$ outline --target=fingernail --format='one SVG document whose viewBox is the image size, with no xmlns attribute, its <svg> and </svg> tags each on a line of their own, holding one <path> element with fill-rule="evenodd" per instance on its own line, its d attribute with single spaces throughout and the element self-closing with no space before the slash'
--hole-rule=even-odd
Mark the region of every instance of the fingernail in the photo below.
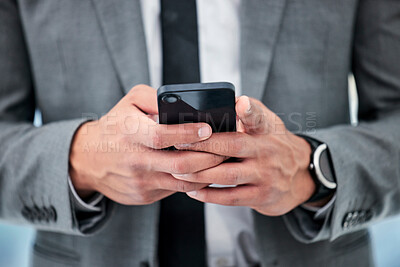
<svg viewBox="0 0 400 267">
<path fill-rule="evenodd" d="M 202 127 L 198 130 L 198 136 L 201 138 L 206 138 L 210 136 L 212 132 L 210 127 L 206 126 Z"/>
<path fill-rule="evenodd" d="M 196 196 L 198 192 L 196 191 L 191 191 L 186 193 L 190 196 Z"/>
<path fill-rule="evenodd" d="M 247 102 L 247 108 L 245 112 L 248 114 L 252 113 L 251 112 L 251 106 L 250 99 L 247 97 L 246 96 Z"/>
<path fill-rule="evenodd" d="M 187 148 L 192 146 L 192 144 L 176 144 L 175 147 L 180 148 Z"/>
<path fill-rule="evenodd" d="M 186 174 L 172 174 L 172 176 L 180 178 L 186 177 L 188 175 Z"/>
</svg>

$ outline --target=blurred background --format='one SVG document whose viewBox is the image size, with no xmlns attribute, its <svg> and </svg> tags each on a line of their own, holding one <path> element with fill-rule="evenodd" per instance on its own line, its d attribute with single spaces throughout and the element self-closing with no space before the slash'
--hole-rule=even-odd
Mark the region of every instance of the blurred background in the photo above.
<svg viewBox="0 0 400 267">
<path fill-rule="evenodd" d="M 5 224 L 0 224 L 0 267 L 27 267 L 29 262 L 29 252 L 33 242 L 34 234 L 34 230 L 30 228 Z M 374 250 L 374 254 L 377 266 L 378 267 L 395 267 L 400 266 L 400 255 L 399 251 L 400 243 L 400 217 L 395 217 L 384 221 L 371 227 L 370 230 L 372 235 Z"/>
<path fill-rule="evenodd" d="M 33 228 L 12 225 L 0 221 L 0 267 L 25 267 L 29 266 L 29 255 L 30 249 L 33 244 L 34 234 Z M 373 225 L 370 229 L 373 242 L 374 251 L 374 255 L 377 267 L 396 267 L 400 266 L 400 253 L 399 249 L 400 245 L 400 216 L 397 216 Z M 352 122 L 355 126 L 357 123 L 357 112 L 358 106 L 356 89 L 353 77 L 349 77 L 349 96 L 351 108 L 351 116 Z M 40 113 L 36 113 L 34 125 L 40 126 L 41 122 Z"/>
</svg>

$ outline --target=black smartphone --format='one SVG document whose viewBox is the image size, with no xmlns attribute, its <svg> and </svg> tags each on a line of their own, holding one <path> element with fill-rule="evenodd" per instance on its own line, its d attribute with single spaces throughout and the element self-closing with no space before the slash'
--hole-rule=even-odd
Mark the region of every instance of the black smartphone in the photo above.
<svg viewBox="0 0 400 267">
<path fill-rule="evenodd" d="M 159 88 L 157 94 L 159 117 L 159 124 L 175 124 L 205 122 L 209 124 L 214 132 L 231 132 L 236 131 L 235 93 L 235 89 L 233 84 L 226 82 L 217 82 L 213 83 L 197 83 L 187 84 L 165 85 Z"/>
</svg>

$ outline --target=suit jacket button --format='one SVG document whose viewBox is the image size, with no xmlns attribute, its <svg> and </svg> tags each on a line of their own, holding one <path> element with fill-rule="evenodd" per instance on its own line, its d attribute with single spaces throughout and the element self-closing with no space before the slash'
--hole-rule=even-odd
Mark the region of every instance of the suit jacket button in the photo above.
<svg viewBox="0 0 400 267">
<path fill-rule="evenodd" d="M 40 208 L 35 205 L 34 204 L 32 211 L 33 211 L 33 215 L 36 220 L 40 222 L 41 221 L 43 220 L 42 212 Z"/>
<path fill-rule="evenodd" d="M 42 212 L 45 221 L 48 222 L 50 221 L 50 210 L 44 206 L 44 207 L 41 208 L 43 213 Z"/>
<path fill-rule="evenodd" d="M 39 210 L 41 220 L 47 221 L 49 220 L 48 217 L 48 213 L 45 207 L 40 207 Z"/>
<path fill-rule="evenodd" d="M 361 217 L 365 217 L 366 213 L 363 209 L 362 211 L 359 212 L 359 216 Z"/>
<path fill-rule="evenodd" d="M 26 206 L 25 205 L 21 211 L 22 216 L 27 220 L 31 222 L 33 221 L 32 212 L 30 208 Z"/>
<path fill-rule="evenodd" d="M 49 211 L 49 216 L 50 220 L 54 221 L 55 223 L 57 220 L 57 214 L 56 210 L 52 204 L 49 209 L 50 213 Z"/>
<path fill-rule="evenodd" d="M 349 228 L 352 224 L 353 213 L 351 212 L 347 212 L 349 213 L 345 214 L 344 219 L 343 217 L 342 227 L 345 229 Z"/>
</svg>

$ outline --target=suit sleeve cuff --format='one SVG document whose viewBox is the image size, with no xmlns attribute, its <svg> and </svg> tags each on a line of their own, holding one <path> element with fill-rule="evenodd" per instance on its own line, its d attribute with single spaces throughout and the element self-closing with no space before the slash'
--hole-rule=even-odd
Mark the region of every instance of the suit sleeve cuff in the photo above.
<svg viewBox="0 0 400 267">
<path fill-rule="evenodd" d="M 331 222 L 332 212 L 334 206 L 334 202 L 331 203 L 333 204 L 324 206 L 320 214 L 323 214 L 323 216 L 317 216 L 317 212 L 307 210 L 300 206 L 283 216 L 283 219 L 288 229 L 295 239 L 301 242 L 306 244 L 314 242 L 321 240 L 329 239 L 330 232 L 329 231 Z"/>
<path fill-rule="evenodd" d="M 70 178 L 71 177 L 68 177 L 68 181 L 69 187 L 72 197 L 72 201 L 75 208 L 75 211 L 84 212 L 100 212 L 101 210 L 101 206 L 100 208 L 99 203 L 104 199 L 104 195 L 97 193 L 85 201 L 80 198 L 75 189 Z"/>
<path fill-rule="evenodd" d="M 309 243 L 313 242 L 317 240 L 326 239 L 329 237 L 329 227 L 331 215 L 336 199 L 336 193 L 329 202 L 324 206 L 320 208 L 311 207 L 304 204 L 300 206 L 284 216 L 284 220 L 288 229 L 296 239 L 300 241 L 305 243 Z"/>
<path fill-rule="evenodd" d="M 322 207 L 318 207 L 310 206 L 306 204 L 301 205 L 301 208 L 311 212 L 314 212 L 314 217 L 313 215 L 314 220 L 322 220 L 326 218 L 329 212 L 332 208 L 336 199 L 336 194 L 334 194 L 330 201 Z"/>
</svg>

